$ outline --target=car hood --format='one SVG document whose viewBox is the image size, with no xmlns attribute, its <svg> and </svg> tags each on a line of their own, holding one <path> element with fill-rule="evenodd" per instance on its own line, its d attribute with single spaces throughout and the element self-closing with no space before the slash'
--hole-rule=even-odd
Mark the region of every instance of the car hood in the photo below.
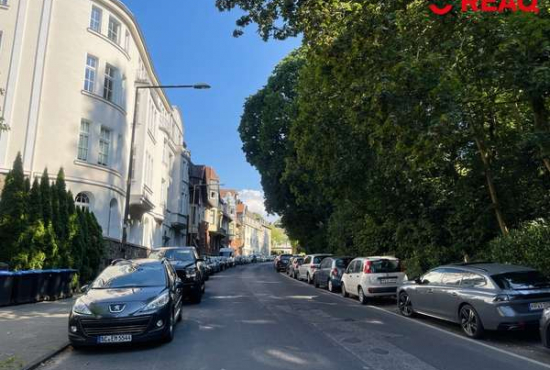
<svg viewBox="0 0 550 370">
<path fill-rule="evenodd" d="M 191 267 L 195 267 L 195 262 L 191 261 L 179 261 L 173 260 L 175 261 L 170 261 L 170 263 L 174 269 L 185 269 Z"/>
<path fill-rule="evenodd" d="M 91 312 L 96 316 L 109 317 L 117 317 L 133 315 L 139 312 L 149 303 L 161 294 L 165 289 L 165 287 L 147 287 L 143 288 L 106 289 L 92 289 L 80 298 L 81 302 L 87 305 Z"/>
</svg>

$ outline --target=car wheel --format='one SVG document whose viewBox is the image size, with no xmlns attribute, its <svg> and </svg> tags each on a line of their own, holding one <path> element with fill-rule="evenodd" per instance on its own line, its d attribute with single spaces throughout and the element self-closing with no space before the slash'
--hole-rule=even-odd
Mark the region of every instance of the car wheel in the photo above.
<svg viewBox="0 0 550 370">
<path fill-rule="evenodd" d="M 168 328 L 163 340 L 166 343 L 168 343 L 172 341 L 174 337 L 174 325 L 175 321 L 174 317 L 174 313 L 172 313 L 170 317 L 170 320 Z"/>
<path fill-rule="evenodd" d="M 347 298 L 345 297 L 349 297 L 349 295 L 346 290 L 346 288 L 343 282 L 341 285 L 341 293 L 342 297 Z"/>
<path fill-rule="evenodd" d="M 176 322 L 181 322 L 182 320 L 183 303 L 181 301 L 179 311 L 177 316 L 176 318 Z"/>
<path fill-rule="evenodd" d="M 81 343 L 70 342 L 71 345 L 74 350 L 81 350 L 85 347 L 80 344 Z"/>
<path fill-rule="evenodd" d="M 297 272 L 294 272 L 293 274 L 293 278 L 297 280 L 298 279 Z"/>
<path fill-rule="evenodd" d="M 202 297 L 202 293 L 200 290 L 197 292 L 192 293 L 191 297 L 191 301 L 193 304 L 197 304 L 201 303 Z"/>
<path fill-rule="evenodd" d="M 202 281 L 201 286 L 201 294 L 204 294 L 205 293 L 206 285 L 204 281 Z"/>
<path fill-rule="evenodd" d="M 327 282 L 327 288 L 329 292 L 334 292 L 334 287 L 332 281 L 332 279 L 329 279 Z"/>
<path fill-rule="evenodd" d="M 472 306 L 468 305 L 464 305 L 460 310 L 460 322 L 462 329 L 467 336 L 471 338 L 479 338 L 483 336 L 484 332 L 484 328 L 480 318 L 477 312 Z"/>
<path fill-rule="evenodd" d="M 359 287 L 358 290 L 358 297 L 359 301 L 362 305 L 366 305 L 368 301 L 367 297 L 364 294 L 362 287 Z"/>
<path fill-rule="evenodd" d="M 307 282 L 308 284 L 312 284 L 312 280 L 310 275 L 308 272 L 306 276 Z"/>
<path fill-rule="evenodd" d="M 410 317 L 414 316 L 414 312 L 412 304 L 410 298 L 406 292 L 402 292 L 399 294 L 398 303 L 398 307 L 399 311 L 402 315 L 406 317 Z"/>
</svg>

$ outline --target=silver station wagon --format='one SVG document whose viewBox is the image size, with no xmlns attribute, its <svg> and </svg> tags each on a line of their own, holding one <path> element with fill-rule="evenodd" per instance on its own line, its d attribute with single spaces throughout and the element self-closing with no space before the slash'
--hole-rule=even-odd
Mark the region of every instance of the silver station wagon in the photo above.
<svg viewBox="0 0 550 370">
<path fill-rule="evenodd" d="M 537 326 L 544 309 L 550 306 L 550 281 L 538 271 L 527 267 L 492 263 L 470 263 L 444 266 L 433 269 L 418 279 L 406 282 L 398 288 L 398 309 L 402 315 L 410 317 L 417 313 L 426 315 L 460 324 L 465 334 L 473 338 L 480 338 L 486 330 L 511 330 L 522 329 L 528 326 Z"/>
</svg>

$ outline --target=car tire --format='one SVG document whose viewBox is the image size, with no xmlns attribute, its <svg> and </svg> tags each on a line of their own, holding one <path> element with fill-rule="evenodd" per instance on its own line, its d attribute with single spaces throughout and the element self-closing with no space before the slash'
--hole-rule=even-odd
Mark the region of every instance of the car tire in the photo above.
<svg viewBox="0 0 550 370">
<path fill-rule="evenodd" d="M 412 303 L 409 296 L 406 292 L 401 292 L 398 297 L 397 304 L 398 305 L 398 309 L 401 315 L 407 317 L 412 317 L 415 315 Z"/>
<path fill-rule="evenodd" d="M 202 281 L 201 286 L 201 294 L 204 294 L 206 289 L 206 285 L 204 281 Z"/>
<path fill-rule="evenodd" d="M 180 307 L 179 312 L 176 318 L 176 322 L 181 322 L 182 320 L 183 303 L 180 303 Z"/>
<path fill-rule="evenodd" d="M 174 337 L 174 331 L 175 324 L 174 313 L 172 313 L 171 317 L 170 315 L 170 320 L 167 332 L 165 334 L 162 341 L 165 343 L 168 343 L 172 341 Z"/>
<path fill-rule="evenodd" d="M 307 273 L 306 278 L 308 284 L 312 284 L 313 280 L 312 281 L 311 277 L 309 273 Z"/>
<path fill-rule="evenodd" d="M 332 281 L 332 279 L 328 279 L 327 284 L 327 290 L 332 293 L 335 291 L 334 288 Z"/>
<path fill-rule="evenodd" d="M 191 294 L 191 301 L 193 304 L 197 304 L 201 303 L 202 299 L 202 293 L 200 290 L 197 292 L 195 292 Z"/>
<path fill-rule="evenodd" d="M 366 305 L 368 302 L 368 298 L 364 295 L 364 291 L 363 291 L 362 287 L 358 287 L 358 298 L 359 302 L 363 305 Z"/>
<path fill-rule="evenodd" d="M 85 347 L 78 343 L 72 342 L 70 342 L 71 345 L 73 349 L 78 351 L 84 349 L 82 348 L 86 348 Z"/>
<path fill-rule="evenodd" d="M 343 282 L 341 285 L 341 293 L 342 297 L 346 298 L 350 296 L 349 295 L 346 290 L 346 288 Z"/>
<path fill-rule="evenodd" d="M 471 338 L 478 339 L 482 337 L 485 331 L 481 320 L 476 310 L 470 305 L 466 304 L 461 307 L 459 313 L 459 318 L 461 327 L 463 331 L 467 336 Z"/>
</svg>

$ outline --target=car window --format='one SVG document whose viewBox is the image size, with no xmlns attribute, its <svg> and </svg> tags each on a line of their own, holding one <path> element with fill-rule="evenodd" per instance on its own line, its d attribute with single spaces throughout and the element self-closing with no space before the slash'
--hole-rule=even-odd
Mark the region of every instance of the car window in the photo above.
<svg viewBox="0 0 550 370">
<path fill-rule="evenodd" d="M 332 259 L 328 258 L 325 258 L 321 263 L 320 268 L 324 269 L 326 268 L 330 268 L 332 263 Z"/>
<path fill-rule="evenodd" d="M 327 256 L 316 256 L 318 257 L 314 257 L 314 262 L 312 263 L 317 264 L 318 264 L 322 262 L 326 257 Z"/>
<path fill-rule="evenodd" d="M 302 258 L 298 258 L 297 261 L 298 265 L 302 265 L 304 261 L 304 259 Z"/>
<path fill-rule="evenodd" d="M 355 265 L 353 271 L 355 273 L 360 273 L 362 271 L 363 267 L 363 265 L 364 261 L 355 261 Z"/>
<path fill-rule="evenodd" d="M 195 256 L 193 251 L 189 249 L 169 249 L 164 251 L 163 256 L 169 260 L 174 261 L 192 262 L 195 260 Z M 151 258 L 156 258 L 158 259 L 156 251 L 151 254 Z"/>
<path fill-rule="evenodd" d="M 304 260 L 304 264 L 309 264 L 311 260 L 311 256 L 307 256 Z"/>
<path fill-rule="evenodd" d="M 94 281 L 91 286 L 91 289 L 112 289 L 119 288 L 142 287 L 166 286 L 166 274 L 164 268 L 159 263 L 153 264 L 141 264 L 126 263 L 107 267 Z"/>
<path fill-rule="evenodd" d="M 441 277 L 441 282 L 443 285 L 450 286 L 459 286 L 465 273 L 459 270 L 455 269 L 444 269 L 444 270 Z"/>
<path fill-rule="evenodd" d="M 487 284 L 486 280 L 483 276 L 473 273 L 465 273 L 462 280 L 461 285 L 461 286 L 470 287 L 482 287 L 486 285 Z"/>
<path fill-rule="evenodd" d="M 395 259 L 382 259 L 378 260 L 375 260 L 371 261 L 371 269 L 373 273 L 393 273 L 400 272 L 401 268 L 399 260 Z"/>
<path fill-rule="evenodd" d="M 441 269 L 437 269 L 429 272 L 422 277 L 421 280 L 423 284 L 438 284 L 441 282 L 442 276 L 442 271 Z"/>
<path fill-rule="evenodd" d="M 349 266 L 347 268 L 345 273 L 348 274 L 353 273 L 355 266 L 358 261 L 354 261 L 352 262 L 351 262 Z"/>
<path fill-rule="evenodd" d="M 352 260 L 353 259 L 337 259 L 336 262 L 336 267 L 341 268 L 345 268 L 349 265 Z"/>
<path fill-rule="evenodd" d="M 496 275 L 493 275 L 492 278 L 501 289 L 532 289 L 545 288 L 550 287 L 550 281 L 544 275 L 537 271 L 521 271 L 517 272 L 514 272 Z"/>
</svg>

